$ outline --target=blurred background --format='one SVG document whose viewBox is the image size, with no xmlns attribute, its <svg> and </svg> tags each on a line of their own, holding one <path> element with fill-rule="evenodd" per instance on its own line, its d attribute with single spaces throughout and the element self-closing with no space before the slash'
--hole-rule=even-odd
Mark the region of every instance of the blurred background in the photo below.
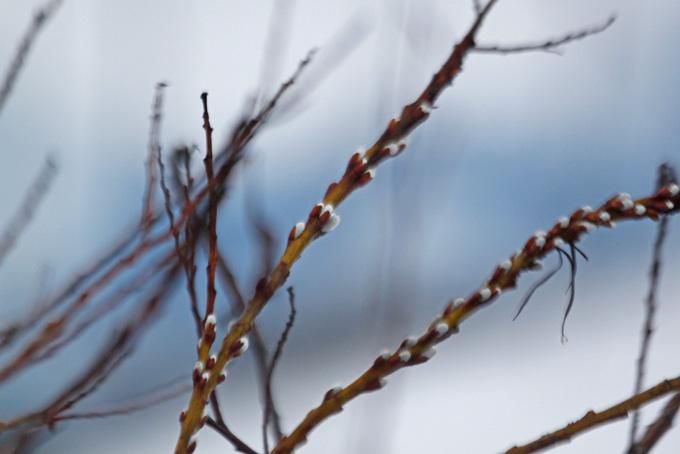
<svg viewBox="0 0 680 454">
<path fill-rule="evenodd" d="M 294 92 L 306 96 L 293 110 L 277 115 L 252 144 L 220 211 L 219 240 L 246 297 L 251 295 L 261 266 L 259 246 L 251 222 L 253 208 L 269 225 L 282 251 L 288 231 L 321 198 L 328 183 L 339 178 L 353 150 L 374 141 L 389 120 L 418 95 L 473 19 L 472 1 L 424 0 L 165 1 L 66 1 L 41 34 L 0 117 L 0 227 L 8 223 L 48 155 L 58 163 L 58 175 L 34 219 L 0 269 L 0 321 L 21 319 L 41 293 L 58 288 L 138 219 L 142 205 L 150 110 L 155 83 L 167 81 L 161 138 L 164 153 L 183 143 L 203 145 L 200 92 L 209 91 L 215 141 L 223 144 L 253 95 L 273 92 L 313 46 L 320 51 Z M 680 58 L 675 45 L 680 38 L 680 4 L 673 1 L 504 0 L 494 9 L 480 33 L 479 44 L 535 42 L 599 23 L 615 12 L 618 21 L 603 34 L 564 47 L 562 56 L 541 52 L 510 56 L 471 54 L 459 79 L 441 97 L 433 116 L 412 135 L 406 153 L 380 167 L 375 182 L 352 196 L 339 210 L 343 222 L 336 231 L 314 243 L 297 263 L 288 282 L 296 289 L 298 316 L 274 380 L 275 397 L 285 431 L 294 427 L 332 385 L 345 385 L 361 373 L 384 348 L 394 348 L 405 336 L 419 334 L 450 298 L 467 295 L 534 232 L 584 204 L 597 205 L 621 190 L 640 197 L 653 191 L 659 163 L 680 164 Z M 433 361 L 393 374 L 384 390 L 358 398 L 312 433 L 302 453 L 488 453 L 501 451 L 627 397 L 632 391 L 656 224 L 640 221 L 590 235 L 581 245 L 591 261 L 580 261 L 574 308 L 567 323 L 568 343 L 559 342 L 569 276 L 566 268 L 538 292 L 520 318 L 511 322 L 520 298 L 540 273 L 525 274 L 520 287 L 462 324 L 460 334 L 441 345 Z M 195 333 L 183 281 L 179 281 L 161 318 L 143 335 L 132 357 L 80 408 L 102 409 L 188 372 L 195 361 Z M 178 416 L 188 400 L 186 395 L 134 415 L 61 424 L 36 453 L 106 453 L 171 452 L 178 433 Z M 71 380 L 133 307 L 127 303 L 58 355 L 0 386 L 0 421 L 38 408 Z M 646 382 L 647 387 L 680 372 L 679 235 L 677 222 L 671 221 Z M 229 381 L 219 389 L 226 421 L 236 433 L 260 450 L 261 399 L 251 352 L 231 364 Z M 20 39 L 41 1 L 0 1 L 0 69 L 3 75 Z M 629 424 L 627 420 L 596 429 L 552 450 L 557 453 L 621 452 L 626 445 Z M 285 292 L 280 290 L 258 320 L 272 351 L 289 312 Z M 231 445 L 207 428 L 200 433 L 199 452 L 231 452 Z M 680 444 L 679 429 L 663 438 L 656 453 L 676 453 Z M 660 402 L 644 408 L 642 427 L 657 416 Z M 227 313 L 227 291 L 218 286 L 218 309 Z M 204 267 L 199 264 L 198 289 L 204 290 Z M 272 24 L 281 30 L 272 48 Z M 0 365 L 12 356 L 0 353 Z"/>
</svg>

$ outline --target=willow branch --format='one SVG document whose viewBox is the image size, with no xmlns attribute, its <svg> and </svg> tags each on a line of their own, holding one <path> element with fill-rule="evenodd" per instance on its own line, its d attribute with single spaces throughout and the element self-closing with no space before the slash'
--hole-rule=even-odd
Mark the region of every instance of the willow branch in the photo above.
<svg viewBox="0 0 680 454">
<path fill-rule="evenodd" d="M 477 16 L 468 31 L 416 100 L 403 108 L 400 118 L 391 120 L 378 140 L 367 151 L 353 155 L 341 180 L 329 186 L 321 203 L 313 207 L 305 223 L 298 223 L 291 231 L 288 244 L 276 267 L 269 276 L 260 280 L 256 286 L 255 293 L 240 318 L 224 337 L 216 359 L 216 371 L 221 370 L 234 358 L 240 355 L 247 345 L 245 336 L 249 333 L 257 316 L 275 293 L 286 281 L 292 267 L 307 247 L 316 239 L 329 232 L 339 224 L 340 218 L 334 211 L 353 191 L 368 184 L 374 177 L 376 167 L 384 161 L 400 153 L 405 147 L 404 139 L 419 125 L 429 117 L 439 96 L 461 72 L 463 61 L 471 49 L 475 48 L 475 37 L 485 18 L 498 0 L 490 0 Z M 176 454 L 183 454 L 195 448 L 195 441 L 189 440 L 198 430 L 207 398 L 217 385 L 221 376 L 212 372 L 195 386 L 180 432 L 175 450 Z"/>
<path fill-rule="evenodd" d="M 575 211 L 568 217 L 562 217 L 548 232 L 538 231 L 514 254 L 507 260 L 499 264 L 480 288 L 467 297 L 450 301 L 421 336 L 405 338 L 396 350 L 379 356 L 364 373 L 347 386 L 332 389 L 327 392 L 321 404 L 309 412 L 297 427 L 274 448 L 273 454 L 289 453 L 306 440 L 309 433 L 326 419 L 342 410 L 345 404 L 360 395 L 380 389 L 386 385 L 386 377 L 403 368 L 427 362 L 435 353 L 434 346 L 459 331 L 459 324 L 476 312 L 496 300 L 501 293 L 516 288 L 518 279 L 522 273 L 532 270 L 549 254 L 560 250 L 566 244 L 574 245 L 586 234 L 600 227 L 614 227 L 616 221 L 644 219 L 657 219 L 661 216 L 676 212 L 680 203 L 680 189 L 675 183 L 662 188 L 651 196 L 634 200 L 627 194 L 619 194 L 609 199 L 598 208 L 584 207 Z"/>
<path fill-rule="evenodd" d="M 680 390 L 680 376 L 670 380 L 666 380 L 644 391 L 599 412 L 589 411 L 581 418 L 556 431 L 547 434 L 534 441 L 524 445 L 514 447 L 506 451 L 505 454 L 525 454 L 534 453 L 559 443 L 567 442 L 573 437 L 593 428 L 627 417 L 629 413 L 671 392 Z"/>
</svg>

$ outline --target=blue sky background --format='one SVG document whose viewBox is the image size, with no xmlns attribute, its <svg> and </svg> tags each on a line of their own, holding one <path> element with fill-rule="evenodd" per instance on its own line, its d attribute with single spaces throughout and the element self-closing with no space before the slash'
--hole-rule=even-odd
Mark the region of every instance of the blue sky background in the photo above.
<svg viewBox="0 0 680 454">
<path fill-rule="evenodd" d="M 407 152 L 378 169 L 376 180 L 341 206 L 342 225 L 310 247 L 290 275 L 298 296 L 298 319 L 276 378 L 277 397 L 285 428 L 291 429 L 332 385 L 346 384 L 364 370 L 383 348 L 395 346 L 404 336 L 419 333 L 450 298 L 468 294 L 535 231 L 583 204 L 596 205 L 620 190 L 639 196 L 651 192 L 660 162 L 680 163 L 680 61 L 678 55 L 680 4 L 670 1 L 504 0 L 494 10 L 480 35 L 479 43 L 513 43 L 539 40 L 603 21 L 614 11 L 619 20 L 606 33 L 565 47 L 563 56 L 542 53 L 508 56 L 472 54 L 452 88 L 443 94 L 434 115 L 412 135 Z M 220 219 L 220 242 L 236 269 L 244 294 L 249 295 L 256 279 L 258 250 L 243 208 L 254 194 L 282 244 L 292 224 L 304 218 L 358 146 L 371 144 L 391 117 L 418 94 L 472 20 L 471 2 L 442 0 L 292 1 L 290 33 L 276 64 L 262 62 L 273 2 L 203 1 L 104 1 L 68 0 L 41 35 L 0 119 L 3 164 L 0 168 L 0 226 L 8 221 L 47 154 L 57 157 L 60 173 L 31 226 L 0 269 L 0 318 L 11 321 L 25 313 L 36 297 L 41 270 L 47 265 L 54 289 L 138 218 L 142 199 L 150 106 L 155 82 L 168 80 L 162 135 L 165 152 L 180 143 L 202 143 L 199 93 L 209 91 L 215 137 L 222 142 L 268 67 L 267 88 L 272 91 L 312 46 L 321 47 L 309 77 L 334 57 L 335 33 L 349 23 L 358 45 L 308 97 L 294 116 L 279 117 L 253 144 L 248 162 L 241 166 Z M 568 344 L 561 345 L 559 328 L 566 300 L 567 270 L 539 291 L 519 321 L 510 322 L 518 301 L 537 274 L 524 276 L 523 286 L 465 322 L 459 335 L 442 345 L 432 362 L 394 374 L 383 391 L 361 397 L 313 432 L 302 453 L 498 452 L 626 397 L 632 389 L 655 224 L 647 221 L 593 234 L 582 243 L 591 260 L 580 265 L 575 306 L 567 325 Z M 185 295 L 179 287 L 163 316 L 144 337 L 136 353 L 83 408 L 99 409 L 189 371 L 194 362 L 194 332 Z M 39 453 L 169 452 L 175 443 L 184 397 L 134 416 L 64 425 Z M 38 407 L 78 372 L 132 307 L 128 304 L 60 355 L 0 387 L 0 420 Z M 678 374 L 680 237 L 671 221 L 647 386 Z M 254 446 L 260 447 L 260 409 L 252 358 L 248 355 L 232 365 L 230 379 L 220 390 L 228 423 Z M 38 1 L 3 1 L 1 6 L 0 71 L 5 67 Z M 553 453 L 622 452 L 629 423 L 620 422 L 581 436 Z M 288 312 L 282 291 L 260 316 L 269 345 L 274 345 Z M 202 431 L 198 452 L 229 452 L 230 446 L 208 430 Z M 677 452 L 680 432 L 674 429 L 659 445 L 659 454 Z M 644 424 L 656 416 L 659 403 L 645 408 Z M 228 304 L 220 287 L 219 304 Z"/>
</svg>

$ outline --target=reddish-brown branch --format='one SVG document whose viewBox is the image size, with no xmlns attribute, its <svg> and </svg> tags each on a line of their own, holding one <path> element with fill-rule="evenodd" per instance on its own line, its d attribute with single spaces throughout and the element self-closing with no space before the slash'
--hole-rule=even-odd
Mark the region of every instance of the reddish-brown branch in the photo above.
<svg viewBox="0 0 680 454">
<path fill-rule="evenodd" d="M 394 352 L 379 356 L 365 372 L 346 387 L 330 390 L 320 405 L 308 413 L 301 423 L 277 445 L 272 453 L 279 454 L 289 453 L 298 445 L 306 440 L 308 434 L 324 420 L 343 409 L 343 405 L 358 396 L 382 388 L 385 384 L 385 378 L 400 369 L 426 362 L 435 354 L 434 346 L 458 332 L 460 323 L 482 308 L 492 303 L 502 292 L 514 289 L 521 274 L 531 270 L 550 253 L 558 250 L 565 244 L 575 244 L 587 233 L 599 227 L 613 227 L 616 221 L 642 219 L 657 219 L 661 216 L 676 212 L 680 204 L 680 188 L 674 184 L 662 188 L 651 196 L 634 200 L 626 193 L 613 196 L 597 209 L 586 207 L 577 210 L 568 217 L 562 217 L 548 232 L 538 231 L 510 258 L 496 267 L 490 277 L 481 287 L 466 298 L 460 298 L 447 304 L 441 315 L 437 316 L 421 337 L 405 339 Z"/>
</svg>

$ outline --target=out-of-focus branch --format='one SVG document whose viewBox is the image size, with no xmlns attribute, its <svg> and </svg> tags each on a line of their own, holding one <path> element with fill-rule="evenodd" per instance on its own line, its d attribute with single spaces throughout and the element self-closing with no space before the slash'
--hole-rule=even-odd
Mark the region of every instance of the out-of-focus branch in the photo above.
<svg viewBox="0 0 680 454">
<path fill-rule="evenodd" d="M 144 304 L 130 320 L 120 329 L 115 334 L 102 351 L 87 368 L 82 371 L 72 383 L 47 405 L 41 410 L 4 422 L 0 422 L 0 433 L 24 426 L 38 426 L 45 425 L 52 427 L 63 413 L 71 409 L 79 402 L 93 393 L 132 352 L 138 335 L 158 318 L 158 314 L 166 299 L 178 270 L 177 266 L 166 272 L 165 276 L 159 282 Z"/>
<path fill-rule="evenodd" d="M 515 45 L 511 46 L 497 45 L 476 45 L 472 50 L 476 52 L 484 53 L 509 54 L 537 51 L 542 51 L 559 54 L 559 47 L 575 41 L 584 39 L 593 35 L 601 33 L 610 27 L 616 19 L 615 15 L 611 17 L 601 24 L 593 27 L 580 30 L 576 32 L 569 33 L 561 37 L 548 40 L 541 42 Z"/>
<path fill-rule="evenodd" d="M 674 419 L 680 409 L 680 393 L 676 393 L 667 403 L 655 421 L 649 425 L 645 433 L 638 442 L 632 445 L 628 452 L 630 454 L 648 454 L 668 430 L 672 427 Z"/>
<path fill-rule="evenodd" d="M 680 390 L 680 376 L 670 380 L 666 380 L 642 392 L 599 412 L 589 411 L 580 419 L 560 429 L 542 436 L 538 439 L 527 444 L 513 447 L 505 452 L 505 454 L 527 454 L 537 452 L 557 444 L 569 441 L 575 436 L 601 425 L 627 417 L 629 413 L 671 392 Z"/>
<path fill-rule="evenodd" d="M 668 228 L 668 217 L 663 217 L 659 222 L 656 239 L 654 245 L 652 262 L 649 273 L 649 288 L 645 303 L 645 318 L 642 332 L 640 350 L 636 366 L 636 376 L 634 390 L 634 394 L 638 394 L 643 387 L 648 353 L 654 328 L 654 317 L 657 305 L 657 294 L 661 271 L 662 257 L 662 252 Z M 657 189 L 677 182 L 673 168 L 667 164 L 659 166 L 659 173 Z M 635 454 L 634 447 L 637 436 L 640 413 L 637 409 L 632 415 L 629 436 L 629 454 Z"/>
<path fill-rule="evenodd" d="M 148 148 L 146 185 L 147 185 L 144 198 L 140 224 L 144 235 L 147 235 L 153 224 L 154 216 L 153 204 L 154 195 L 156 188 L 156 168 L 157 164 L 162 172 L 162 167 L 160 137 L 160 131 L 162 119 L 162 112 L 164 88 L 168 85 L 162 81 L 156 84 L 151 117 Z M 166 194 L 166 210 L 167 212 L 168 198 Z M 161 186 L 164 186 L 164 182 L 161 182 Z"/>
<path fill-rule="evenodd" d="M 257 452 L 230 430 L 226 424 L 220 409 L 219 401 L 216 393 L 213 393 L 210 398 L 212 408 L 215 415 L 215 418 L 208 417 L 206 422 L 208 426 L 212 428 L 230 442 L 237 452 L 241 452 L 247 454 L 257 454 Z"/>
<path fill-rule="evenodd" d="M 269 453 L 268 434 L 268 430 L 270 419 L 275 421 L 274 426 L 277 444 L 284 435 L 280 430 L 281 425 L 278 413 L 272 412 L 273 406 L 273 402 L 272 381 L 274 372 L 283 352 L 284 347 L 295 321 L 296 313 L 294 288 L 292 286 L 287 289 L 288 293 L 290 309 L 289 317 L 279 340 L 267 371 L 265 385 L 265 407 L 263 413 L 262 434 L 265 453 Z"/>
<path fill-rule="evenodd" d="M 34 14 L 33 19 L 18 46 L 16 52 L 4 77 L 0 85 L 0 113 L 1 113 L 15 85 L 17 78 L 25 63 L 25 61 L 37 37 L 48 21 L 56 12 L 64 0 L 51 0 Z"/>
<path fill-rule="evenodd" d="M 38 207 L 48 191 L 57 172 L 57 168 L 56 164 L 52 158 L 48 158 L 28 190 L 20 207 L 0 236 L 0 267 L 6 257 L 16 244 L 19 237 L 25 230 L 33 218 Z"/>
</svg>

